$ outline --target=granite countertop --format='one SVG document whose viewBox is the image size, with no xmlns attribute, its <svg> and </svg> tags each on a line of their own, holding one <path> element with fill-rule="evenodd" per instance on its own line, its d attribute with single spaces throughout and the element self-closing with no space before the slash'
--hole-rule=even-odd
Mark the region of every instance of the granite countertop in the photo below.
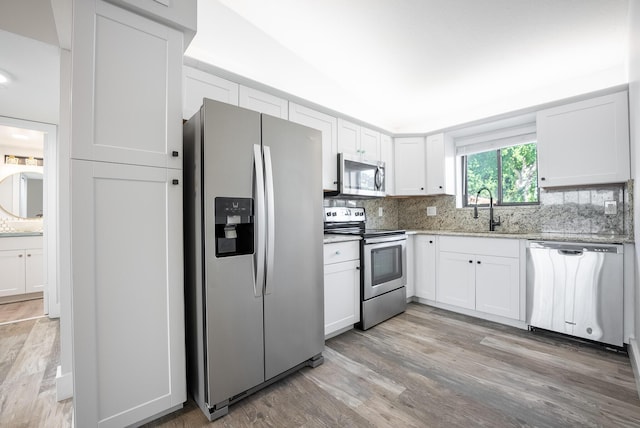
<svg viewBox="0 0 640 428">
<path fill-rule="evenodd" d="M 424 234 L 435 235 L 458 236 L 480 237 L 499 238 L 537 240 L 571 242 L 575 242 L 596 243 L 611 244 L 634 243 L 633 238 L 626 235 L 604 234 L 580 234 L 558 233 L 545 232 L 531 233 L 503 233 L 498 231 L 492 232 L 481 232 L 455 231 L 443 230 L 407 230 L 407 234 Z"/>
<path fill-rule="evenodd" d="M 362 239 L 360 236 L 356 235 L 329 234 L 328 234 L 324 234 L 324 242 L 325 244 L 351 241 L 358 241 Z"/>
<path fill-rule="evenodd" d="M 8 232 L 4 233 L 0 233 L 0 238 L 7 237 L 13 237 L 34 236 L 42 236 L 44 232 Z"/>
</svg>

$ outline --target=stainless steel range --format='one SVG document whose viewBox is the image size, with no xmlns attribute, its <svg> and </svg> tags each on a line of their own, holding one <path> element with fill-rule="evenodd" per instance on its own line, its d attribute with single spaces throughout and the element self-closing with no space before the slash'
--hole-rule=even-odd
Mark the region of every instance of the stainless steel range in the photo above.
<svg viewBox="0 0 640 428">
<path fill-rule="evenodd" d="M 406 234 L 404 230 L 394 230 L 366 229 L 366 217 L 364 208 L 324 207 L 325 233 L 358 235 L 362 237 L 360 248 L 361 276 L 361 320 L 357 327 L 365 330 L 406 310 Z"/>
</svg>

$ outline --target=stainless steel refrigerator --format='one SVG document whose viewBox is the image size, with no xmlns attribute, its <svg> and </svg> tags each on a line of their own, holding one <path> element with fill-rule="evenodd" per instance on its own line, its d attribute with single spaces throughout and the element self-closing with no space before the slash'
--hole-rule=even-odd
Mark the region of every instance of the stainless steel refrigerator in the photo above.
<svg viewBox="0 0 640 428">
<path fill-rule="evenodd" d="M 189 389 L 194 399 L 208 418 L 213 420 L 228 413 L 228 406 L 251 393 L 305 366 L 316 366 L 322 363 L 323 337 L 323 245 L 321 135 L 318 131 L 271 116 L 205 99 L 202 108 L 184 125 L 185 217 L 185 282 Z"/>
</svg>

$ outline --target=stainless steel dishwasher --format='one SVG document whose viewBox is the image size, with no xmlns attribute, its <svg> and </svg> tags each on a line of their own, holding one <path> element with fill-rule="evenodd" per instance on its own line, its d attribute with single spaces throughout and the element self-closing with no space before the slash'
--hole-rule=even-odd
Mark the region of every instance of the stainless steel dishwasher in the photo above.
<svg viewBox="0 0 640 428">
<path fill-rule="evenodd" d="M 530 241 L 527 246 L 527 323 L 532 327 L 537 327 L 617 346 L 623 346 L 623 246 L 614 244 L 593 244 L 558 242 Z"/>
</svg>

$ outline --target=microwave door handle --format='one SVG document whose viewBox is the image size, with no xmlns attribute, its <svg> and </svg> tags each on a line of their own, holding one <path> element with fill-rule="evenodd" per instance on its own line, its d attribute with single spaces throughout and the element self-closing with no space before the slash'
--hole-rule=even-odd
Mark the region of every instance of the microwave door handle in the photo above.
<svg viewBox="0 0 640 428">
<path fill-rule="evenodd" d="M 375 184 L 376 190 L 381 190 L 381 189 L 383 182 L 384 176 L 384 172 L 382 168 L 378 166 L 376 169 L 375 176 Z"/>
<path fill-rule="evenodd" d="M 254 257 L 254 295 L 257 297 L 262 296 L 262 293 L 265 275 L 266 223 L 264 173 L 262 153 L 260 145 L 254 145 L 254 195 L 256 203 L 255 212 L 255 231 L 257 239 Z"/>
<path fill-rule="evenodd" d="M 265 176 L 266 202 L 267 229 L 266 238 L 266 279 L 265 283 L 264 294 L 270 294 L 274 292 L 274 279 L 273 281 L 274 271 L 275 235 L 274 194 L 273 173 L 270 149 L 269 145 L 264 147 Z"/>
</svg>

